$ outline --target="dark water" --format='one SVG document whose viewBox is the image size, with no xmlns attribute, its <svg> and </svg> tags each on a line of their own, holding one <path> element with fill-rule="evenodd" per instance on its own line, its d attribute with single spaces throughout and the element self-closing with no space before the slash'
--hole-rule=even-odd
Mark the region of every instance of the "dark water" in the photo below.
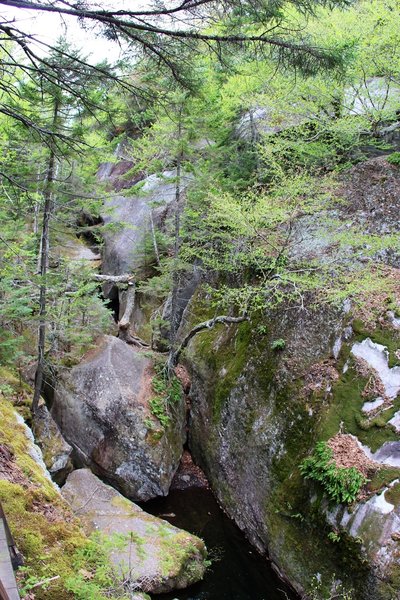
<svg viewBox="0 0 400 600">
<path fill-rule="evenodd" d="M 203 581 L 183 591 L 176 591 L 169 594 L 157 595 L 157 600 L 287 600 L 298 600 L 296 596 L 278 579 L 265 560 L 251 547 L 241 532 L 219 507 L 210 491 L 202 488 L 192 488 L 184 491 L 172 490 L 167 498 L 160 498 L 149 502 L 144 505 L 145 510 L 168 521 L 174 525 L 182 528 L 203 538 L 211 556 L 214 560 Z M 177 517 L 165 516 L 173 512 Z"/>
</svg>

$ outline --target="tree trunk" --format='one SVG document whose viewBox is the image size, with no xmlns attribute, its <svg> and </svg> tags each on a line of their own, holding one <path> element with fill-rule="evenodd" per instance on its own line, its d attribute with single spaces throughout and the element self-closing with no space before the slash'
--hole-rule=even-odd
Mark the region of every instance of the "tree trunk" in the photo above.
<svg viewBox="0 0 400 600">
<path fill-rule="evenodd" d="M 180 245 L 180 212 L 181 190 L 181 170 L 183 155 L 182 148 L 179 148 L 177 159 L 177 170 L 175 194 L 175 216 L 174 239 L 174 256 L 172 278 L 171 313 L 170 326 L 170 354 L 168 364 L 168 371 L 171 376 L 173 364 L 172 366 L 171 358 L 174 354 L 176 350 L 176 338 L 178 326 L 177 318 L 178 312 L 177 302 L 180 279 L 178 265 Z M 178 116 L 178 142 L 181 146 L 182 132 L 182 107 Z"/>
<path fill-rule="evenodd" d="M 56 167 L 56 160 L 54 144 L 51 143 L 43 196 L 44 200 L 43 214 L 40 243 L 39 268 L 39 273 L 41 278 L 39 298 L 39 325 L 37 355 L 37 367 L 35 377 L 35 382 L 34 393 L 31 410 L 33 415 L 37 413 L 43 382 L 43 378 L 45 361 L 46 321 L 47 282 L 46 282 L 49 254 L 49 228 L 53 203 L 53 192 L 52 188 L 55 177 Z M 57 125 L 59 105 L 57 100 L 55 100 L 53 111 L 53 129 L 55 132 Z"/>
<path fill-rule="evenodd" d="M 151 209 L 150 214 L 150 221 L 152 236 L 153 246 L 155 254 L 155 256 L 158 267 L 160 267 L 161 263 L 160 258 L 156 236 L 155 228 L 154 225 L 153 212 Z"/>
<path fill-rule="evenodd" d="M 119 337 L 127 342 L 126 337 L 129 336 L 129 330 L 131 317 L 134 309 L 136 292 L 135 285 L 134 283 L 130 283 L 126 291 L 126 305 L 124 313 L 122 317 L 118 323 L 118 327 L 119 331 L 118 336 Z"/>
</svg>

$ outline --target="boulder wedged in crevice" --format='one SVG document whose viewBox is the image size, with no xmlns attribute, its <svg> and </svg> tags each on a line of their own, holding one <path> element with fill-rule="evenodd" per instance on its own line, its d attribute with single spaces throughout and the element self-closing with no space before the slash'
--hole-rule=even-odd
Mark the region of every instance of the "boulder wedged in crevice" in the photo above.
<svg viewBox="0 0 400 600">
<path fill-rule="evenodd" d="M 185 409 L 183 399 L 174 405 L 174 417 L 164 429 L 150 409 L 150 402 L 154 395 L 152 387 L 153 367 L 152 360 L 117 338 L 103 335 L 95 348 L 85 355 L 79 365 L 60 374 L 56 383 L 51 412 L 62 433 L 75 450 L 79 464 L 88 466 L 131 498 L 144 501 L 156 496 L 167 494 L 182 453 L 185 436 Z"/>
</svg>

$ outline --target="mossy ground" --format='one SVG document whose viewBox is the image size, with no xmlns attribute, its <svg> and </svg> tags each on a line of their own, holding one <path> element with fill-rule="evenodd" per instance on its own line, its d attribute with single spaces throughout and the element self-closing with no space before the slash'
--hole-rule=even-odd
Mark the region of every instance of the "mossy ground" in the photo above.
<svg viewBox="0 0 400 600">
<path fill-rule="evenodd" d="M 41 586 L 36 589 L 36 598 L 41 599 L 61 599 L 74 597 L 65 589 L 65 579 L 74 574 L 71 565 L 73 554 L 85 545 L 86 538 L 53 485 L 44 475 L 42 469 L 30 456 L 30 443 L 25 434 L 23 426 L 17 423 L 12 405 L 0 396 L 0 443 L 6 446 L 13 454 L 16 467 L 21 470 L 25 479 L 22 484 L 0 479 L 0 498 L 12 532 L 18 548 L 25 558 L 25 574 L 19 578 L 23 589 L 24 579 L 34 577 L 38 581 L 59 575 L 59 579 L 52 582 L 47 590 Z"/>
<path fill-rule="evenodd" d="M 34 588 L 36 600 L 66 600 L 74 598 L 83 600 L 95 598 L 125 598 L 122 593 L 110 593 L 113 583 L 107 555 L 103 550 L 104 542 L 87 538 L 78 521 L 72 514 L 56 488 L 45 475 L 41 467 L 32 457 L 32 449 L 31 442 L 26 435 L 24 426 L 17 421 L 13 405 L 0 394 L 0 444 L 11 453 L 12 458 L 7 465 L 7 469 L 0 479 L 0 499 L 16 544 L 24 559 L 24 566 L 16 574 L 22 598 L 37 582 L 42 584 Z M 46 585 L 46 580 L 55 578 Z"/>
</svg>

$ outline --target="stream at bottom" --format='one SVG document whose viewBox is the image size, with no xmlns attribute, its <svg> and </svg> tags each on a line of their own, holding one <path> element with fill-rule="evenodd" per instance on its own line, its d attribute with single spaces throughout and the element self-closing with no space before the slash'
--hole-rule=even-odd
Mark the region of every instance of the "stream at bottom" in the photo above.
<svg viewBox="0 0 400 600">
<path fill-rule="evenodd" d="M 192 488 L 184 490 L 172 490 L 167 498 L 160 498 L 147 502 L 143 507 L 147 512 L 160 517 L 175 525 L 201 537 L 206 543 L 212 562 L 203 581 L 187 589 L 157 596 L 157 600 L 295 600 L 299 598 L 279 580 L 266 561 L 250 545 L 241 532 L 219 507 L 211 491 L 203 488 Z"/>
</svg>

